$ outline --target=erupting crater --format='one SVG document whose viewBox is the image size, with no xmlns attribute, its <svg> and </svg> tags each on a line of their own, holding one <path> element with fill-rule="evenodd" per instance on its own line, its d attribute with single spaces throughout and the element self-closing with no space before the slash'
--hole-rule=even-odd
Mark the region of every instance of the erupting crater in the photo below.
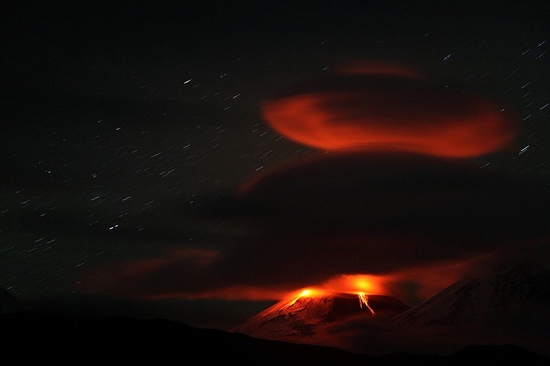
<svg viewBox="0 0 550 366">
<path fill-rule="evenodd" d="M 249 319 L 232 330 L 259 338 L 289 341 L 302 342 L 315 335 L 318 330 L 328 325 L 336 324 L 357 318 L 366 319 L 370 318 L 374 321 L 387 320 L 409 309 L 407 305 L 396 298 L 384 295 L 368 295 L 364 292 L 335 292 L 314 288 L 302 290 L 299 294 L 281 301 Z"/>
</svg>

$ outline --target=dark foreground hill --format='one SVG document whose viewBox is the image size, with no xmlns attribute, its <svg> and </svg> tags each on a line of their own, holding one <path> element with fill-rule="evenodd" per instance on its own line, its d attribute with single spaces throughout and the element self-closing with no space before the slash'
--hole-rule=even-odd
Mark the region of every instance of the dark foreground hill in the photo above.
<svg viewBox="0 0 550 366">
<path fill-rule="evenodd" d="M 0 324 L 5 340 L 2 344 L 1 362 L 6 365 L 33 364 L 56 365 L 88 365 L 114 362 L 133 365 L 210 364 L 217 362 L 231 363 L 235 362 L 250 365 L 409 365 L 417 364 L 430 365 L 479 365 L 483 364 L 514 365 L 550 365 L 550 359 L 512 345 L 468 347 L 450 356 L 395 354 L 379 357 L 351 353 L 333 348 L 264 340 L 219 330 L 194 328 L 178 322 L 166 320 L 146 320 L 123 317 L 96 319 L 68 316 L 56 316 L 31 313 L 0 314 Z"/>
</svg>

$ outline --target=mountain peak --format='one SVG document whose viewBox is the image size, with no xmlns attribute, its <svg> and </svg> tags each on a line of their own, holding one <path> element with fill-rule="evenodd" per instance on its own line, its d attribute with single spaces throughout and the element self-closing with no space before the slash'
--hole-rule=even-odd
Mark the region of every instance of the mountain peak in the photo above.
<svg viewBox="0 0 550 366">
<path fill-rule="evenodd" d="M 478 320 L 487 321 L 492 318 L 500 318 L 508 316 L 515 318 L 525 318 L 534 312 L 550 310 L 550 270 L 538 264 L 530 262 L 502 263 L 492 274 L 462 279 L 456 282 L 414 308 L 402 313 L 392 320 L 392 324 L 411 325 L 420 325 L 433 323 L 442 324 L 462 324 L 474 322 Z"/>
<path fill-rule="evenodd" d="M 313 336 L 317 329 L 328 324 L 344 321 L 353 317 L 384 319 L 388 319 L 410 308 L 395 297 L 380 295 L 370 295 L 359 293 L 322 292 L 313 294 L 306 293 L 295 298 L 283 300 L 249 319 L 239 326 L 233 329 L 233 331 L 260 338 L 283 340 L 293 339 L 298 342 L 301 337 Z"/>
</svg>

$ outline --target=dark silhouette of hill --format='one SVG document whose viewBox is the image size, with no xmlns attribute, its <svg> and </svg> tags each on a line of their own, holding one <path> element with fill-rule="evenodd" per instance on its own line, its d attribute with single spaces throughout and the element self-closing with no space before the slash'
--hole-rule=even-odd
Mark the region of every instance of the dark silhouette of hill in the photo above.
<svg viewBox="0 0 550 366">
<path fill-rule="evenodd" d="M 35 363 L 57 365 L 94 365 L 109 362 L 137 365 L 164 365 L 188 363 L 202 364 L 242 362 L 253 365 L 275 365 L 302 364 L 329 365 L 342 363 L 349 365 L 366 365 L 375 364 L 376 358 L 365 355 L 353 354 L 340 350 L 331 348 L 261 340 L 238 334 L 212 329 L 199 329 L 174 321 L 158 319 L 154 320 L 147 320 L 124 317 L 112 317 L 101 319 L 94 319 L 72 316 L 45 315 L 34 313 L 13 313 L 0 316 L 0 326 L 9 336 L 3 348 L 2 362 L 13 365 Z"/>
<path fill-rule="evenodd" d="M 550 359 L 513 345 L 468 347 L 450 356 L 395 354 L 379 357 L 351 353 L 334 348 L 256 339 L 239 333 L 232 333 L 219 330 L 194 328 L 179 322 L 159 319 L 147 320 L 124 317 L 113 317 L 100 319 L 72 316 L 47 315 L 36 313 L 23 312 L 0 315 L 0 326 L 6 339 L 3 343 L 2 362 L 11 365 L 38 363 L 48 365 L 87 365 L 111 362 L 138 365 L 165 365 L 186 363 L 203 364 L 240 362 L 250 365 L 407 365 L 419 364 L 437 366 L 444 365 L 486 365 L 490 364 L 507 365 L 550 365 Z"/>
<path fill-rule="evenodd" d="M 550 358 L 528 351 L 520 347 L 513 345 L 503 345 L 499 346 L 468 346 L 450 356 L 445 360 L 445 364 L 451 366 L 467 365 L 471 366 L 502 365 L 550 365 Z"/>
</svg>

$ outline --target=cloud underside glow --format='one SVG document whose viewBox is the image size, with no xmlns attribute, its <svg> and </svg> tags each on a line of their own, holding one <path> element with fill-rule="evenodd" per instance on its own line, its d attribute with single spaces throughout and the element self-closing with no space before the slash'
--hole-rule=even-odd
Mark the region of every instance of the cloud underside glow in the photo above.
<svg viewBox="0 0 550 366">
<path fill-rule="evenodd" d="M 319 92 L 291 96 L 267 102 L 263 107 L 263 116 L 275 130 L 291 140 L 320 149 L 332 151 L 401 151 L 426 154 L 444 157 L 461 158 L 477 156 L 493 152 L 505 147 L 513 138 L 515 134 L 513 127 L 506 115 L 494 104 L 479 97 L 467 96 L 449 92 L 418 90 L 377 90 L 373 87 L 362 90 Z"/>
</svg>

